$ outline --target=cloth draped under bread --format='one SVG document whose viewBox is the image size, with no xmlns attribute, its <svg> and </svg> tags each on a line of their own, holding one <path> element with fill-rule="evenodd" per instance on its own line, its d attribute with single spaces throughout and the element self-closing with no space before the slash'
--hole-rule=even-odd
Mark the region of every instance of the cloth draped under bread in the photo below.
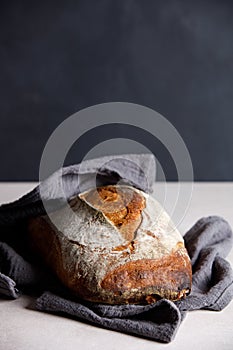
<svg viewBox="0 0 233 350">
<path fill-rule="evenodd" d="M 214 216 L 200 219 L 184 236 L 185 244 L 192 262 L 193 272 L 193 284 L 191 294 L 185 299 L 175 302 L 164 299 L 149 305 L 118 305 L 114 306 L 94 303 L 74 299 L 55 277 L 47 271 L 42 262 L 34 261 L 26 247 L 25 240 L 25 222 L 30 217 L 45 214 L 45 211 L 42 200 L 50 204 L 51 211 L 63 205 L 65 197 L 60 194 L 63 188 L 67 200 L 79 192 L 78 175 L 80 175 L 83 190 L 89 188 L 91 181 L 88 175 L 96 175 L 97 185 L 103 185 L 117 183 L 122 181 L 146 192 L 150 192 L 155 178 L 155 161 L 152 155 L 146 154 L 142 155 L 128 155 L 105 157 L 86 161 L 79 165 L 73 165 L 62 169 L 62 188 L 55 181 L 56 174 L 52 175 L 29 193 L 14 202 L 0 206 L 0 297 L 17 298 L 23 293 L 35 296 L 35 309 L 48 312 L 59 313 L 69 316 L 106 328 L 152 339 L 162 342 L 170 342 L 174 337 L 187 311 L 200 309 L 221 310 L 230 302 L 233 296 L 233 272 L 229 262 L 225 259 L 232 246 L 232 231 L 229 225 L 224 219 Z"/>
</svg>

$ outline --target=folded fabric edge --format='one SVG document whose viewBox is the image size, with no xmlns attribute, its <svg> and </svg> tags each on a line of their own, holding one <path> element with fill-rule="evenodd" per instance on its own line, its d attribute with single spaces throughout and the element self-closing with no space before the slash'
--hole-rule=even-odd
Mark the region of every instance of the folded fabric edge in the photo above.
<svg viewBox="0 0 233 350">
<path fill-rule="evenodd" d="M 95 326 L 99 326 L 107 329 L 116 331 L 131 335 L 138 336 L 148 339 L 165 343 L 171 342 L 175 337 L 185 313 L 181 314 L 176 305 L 170 301 L 165 299 L 161 302 L 167 303 L 172 309 L 174 315 L 174 319 L 172 323 L 160 324 L 153 323 L 152 321 L 142 320 L 138 320 L 136 314 L 133 318 L 132 315 L 127 318 L 126 316 L 121 318 L 116 317 L 114 318 L 102 317 L 92 310 L 83 305 L 63 298 L 47 291 L 42 294 L 36 301 L 35 306 L 36 310 L 54 313 L 62 313 L 89 322 Z"/>
<path fill-rule="evenodd" d="M 18 289 L 16 288 L 16 284 L 14 280 L 0 272 L 0 294 L 8 297 L 13 299 L 17 299 L 20 295 L 20 293 Z"/>
<path fill-rule="evenodd" d="M 36 202 L 41 200 L 40 191 L 44 192 L 43 191 L 43 187 L 45 187 L 45 193 L 48 187 L 62 170 L 62 175 L 72 175 L 80 173 L 81 174 L 87 174 L 97 170 L 94 164 L 94 168 L 90 165 L 96 162 L 96 166 L 101 165 L 104 160 L 106 162 L 111 160 L 125 158 L 127 160 L 137 163 L 137 164 L 145 162 L 147 163 L 148 168 L 147 172 L 150 176 L 149 190 L 152 191 L 152 178 L 156 179 L 155 178 L 156 167 L 155 158 L 153 154 L 148 154 L 124 154 L 109 156 L 105 156 L 88 160 L 83 161 L 82 164 L 86 164 L 81 168 L 84 170 L 80 171 L 80 164 L 71 165 L 57 170 L 42 181 L 34 188 L 30 191 L 26 193 L 22 196 L 13 201 L 1 204 L 0 207 L 0 215 L 4 214 L 5 215 L 10 212 L 16 208 L 21 207 L 26 207 L 32 202 Z M 2 220 L 4 224 L 4 217 L 0 217 L 0 224 Z M 125 180 L 127 178 L 124 174 Z M 130 177 L 128 180 L 131 181 Z M 86 165 L 89 164 L 89 167 Z"/>
<path fill-rule="evenodd" d="M 216 311 L 222 311 L 231 301 L 233 297 L 233 273 L 231 265 L 228 261 L 223 258 L 219 256 L 218 255 L 215 259 L 214 264 L 215 269 L 221 270 L 223 277 L 216 285 L 212 287 L 212 294 L 216 296 L 216 298 L 212 304 L 208 305 L 205 309 Z M 219 284 L 221 284 L 225 286 L 220 289 L 219 289 Z"/>
</svg>

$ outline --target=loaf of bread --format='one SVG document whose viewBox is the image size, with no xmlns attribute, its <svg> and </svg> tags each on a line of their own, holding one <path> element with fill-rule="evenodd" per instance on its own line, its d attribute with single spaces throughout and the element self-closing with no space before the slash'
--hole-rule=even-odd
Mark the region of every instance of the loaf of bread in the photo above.
<svg viewBox="0 0 233 350">
<path fill-rule="evenodd" d="M 112 185 L 92 189 L 70 199 L 69 204 L 72 211 L 65 207 L 50 214 L 52 222 L 47 215 L 30 219 L 28 226 L 29 239 L 33 247 L 56 274 L 63 284 L 78 297 L 89 301 L 113 304 L 136 303 L 152 303 L 162 298 L 173 300 L 178 300 L 186 296 L 191 291 L 192 272 L 190 260 L 184 245 L 183 239 L 160 204 L 151 196 L 130 186 L 121 185 L 117 186 Z M 53 217 L 59 224 L 59 230 L 55 227 Z"/>
</svg>

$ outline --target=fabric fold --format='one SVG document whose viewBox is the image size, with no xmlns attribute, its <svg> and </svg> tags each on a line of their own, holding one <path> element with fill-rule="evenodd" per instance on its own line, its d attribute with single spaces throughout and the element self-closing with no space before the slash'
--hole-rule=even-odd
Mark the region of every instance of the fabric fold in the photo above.
<svg viewBox="0 0 233 350">
<path fill-rule="evenodd" d="M 181 313 L 174 303 L 168 300 L 161 300 L 154 304 L 153 307 L 148 310 L 141 308 L 141 312 L 136 315 L 121 317 L 112 317 L 100 316 L 96 311 L 82 303 L 82 304 L 65 299 L 46 291 L 36 302 L 36 307 L 38 310 L 50 312 L 61 313 L 67 315 L 74 316 L 78 319 L 87 321 L 99 326 L 113 330 L 145 337 L 167 343 L 173 340 L 181 322 Z M 104 308 L 105 304 L 101 307 Z"/>
</svg>

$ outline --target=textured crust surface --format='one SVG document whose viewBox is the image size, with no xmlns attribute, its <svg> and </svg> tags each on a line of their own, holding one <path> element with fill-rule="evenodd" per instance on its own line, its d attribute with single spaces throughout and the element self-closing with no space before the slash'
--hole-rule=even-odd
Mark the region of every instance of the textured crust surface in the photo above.
<svg viewBox="0 0 233 350">
<path fill-rule="evenodd" d="M 145 290 L 147 288 L 155 287 L 153 293 L 155 298 L 162 294 L 165 297 L 169 299 L 178 299 L 185 294 L 185 290 L 189 284 L 191 275 L 187 268 L 189 261 L 186 252 L 184 248 L 178 249 L 169 255 L 157 260 L 150 259 L 143 259 L 135 261 L 131 261 L 110 272 L 104 279 L 101 284 L 104 289 L 120 293 L 122 294 L 133 289 Z"/>
<path fill-rule="evenodd" d="M 136 192 L 132 192 L 132 190 L 128 188 L 118 188 L 115 186 L 109 186 L 107 187 L 99 188 L 92 190 L 80 195 L 80 198 L 84 200 L 91 205 L 96 209 L 102 212 L 109 221 L 119 230 L 121 234 L 124 239 L 130 241 L 134 239 L 135 233 L 141 222 L 141 212 L 145 205 L 145 201 L 144 197 L 140 194 Z"/>
<path fill-rule="evenodd" d="M 59 222 L 59 227 L 63 228 L 59 232 L 46 215 L 29 221 L 29 238 L 36 249 L 65 285 L 78 296 L 88 300 L 112 304 L 131 303 L 151 303 L 163 297 L 173 300 L 178 300 L 190 292 L 192 279 L 191 264 L 181 236 L 162 207 L 151 197 L 140 191 L 128 186 L 107 186 L 88 191 L 72 199 L 69 204 L 73 210 L 73 215 L 68 214 L 65 208 L 51 214 Z"/>
</svg>

